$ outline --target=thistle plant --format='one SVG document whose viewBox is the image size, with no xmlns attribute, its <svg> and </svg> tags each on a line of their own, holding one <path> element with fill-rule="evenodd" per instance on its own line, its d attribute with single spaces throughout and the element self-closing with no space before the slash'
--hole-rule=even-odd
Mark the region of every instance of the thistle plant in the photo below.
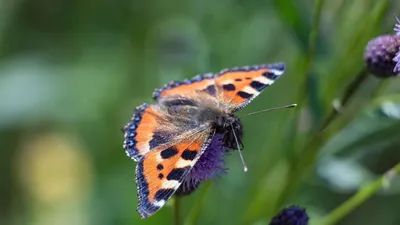
<svg viewBox="0 0 400 225">
<path fill-rule="evenodd" d="M 400 72 L 400 33 L 399 28 L 400 26 L 398 17 L 396 18 L 397 22 L 394 29 L 395 34 L 382 35 L 375 38 L 370 41 L 367 46 L 364 55 L 364 60 L 366 63 L 368 69 L 371 73 L 377 77 L 382 78 L 386 78 L 398 75 Z"/>
</svg>

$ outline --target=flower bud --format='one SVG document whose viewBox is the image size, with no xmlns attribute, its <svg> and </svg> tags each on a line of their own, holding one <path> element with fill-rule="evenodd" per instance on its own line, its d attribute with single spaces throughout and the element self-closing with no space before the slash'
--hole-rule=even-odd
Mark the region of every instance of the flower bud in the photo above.
<svg viewBox="0 0 400 225">
<path fill-rule="evenodd" d="M 395 76 L 400 72 L 400 65 L 399 61 L 400 57 L 399 53 L 400 45 L 400 36 L 396 35 L 383 35 L 369 41 L 364 54 L 364 59 L 370 72 L 377 77 L 382 78 L 386 78 L 390 77 Z"/>
<path fill-rule="evenodd" d="M 290 206 L 281 210 L 278 215 L 277 215 L 270 221 L 269 225 L 307 225 L 309 220 L 309 218 L 307 214 L 305 209 L 297 206 Z"/>
</svg>

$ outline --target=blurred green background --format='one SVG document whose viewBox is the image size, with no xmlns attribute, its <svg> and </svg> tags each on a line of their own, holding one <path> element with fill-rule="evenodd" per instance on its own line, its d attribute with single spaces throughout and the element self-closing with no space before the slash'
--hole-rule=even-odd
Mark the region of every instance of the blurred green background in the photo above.
<svg viewBox="0 0 400 225">
<path fill-rule="evenodd" d="M 343 94 L 345 88 L 363 67 L 362 57 L 365 45 L 372 37 L 385 33 L 391 33 L 395 22 L 394 15 L 400 16 L 400 2 L 387 0 L 319 1 L 322 10 L 320 17 L 316 16 L 316 2 L 309 0 L 216 0 L 190 1 L 174 0 L 167 1 L 107 0 L 0 0 L 0 225 L 51 225 L 73 224 L 77 225 L 174 224 L 171 203 L 148 219 L 142 221 L 136 211 L 137 200 L 134 170 L 136 164 L 126 156 L 122 148 L 123 136 L 120 130 L 130 119 L 134 108 L 144 102 L 152 103 L 151 92 L 169 81 L 190 78 L 199 73 L 217 72 L 224 68 L 284 61 L 287 65 L 286 74 L 237 115 L 286 104 L 299 103 L 298 109 L 278 111 L 243 118 L 244 130 L 244 155 L 250 171 L 244 174 L 239 156 L 235 153 L 227 158 L 228 174 L 217 179 L 208 188 L 204 186 L 182 201 L 181 220 L 187 224 L 266 224 L 281 206 L 296 203 L 307 208 L 313 224 L 351 196 L 361 187 L 400 161 L 400 79 L 380 80 L 369 76 L 357 91 L 348 108 L 334 121 L 328 134 L 308 149 L 308 141 L 319 133 L 318 129 L 331 110 L 332 101 Z M 400 225 L 400 183 L 396 178 L 387 186 L 337 224 Z M 292 164 L 309 156 L 305 163 L 309 168 L 294 174 Z M 311 33 L 313 25 L 319 27 L 317 37 Z M 314 150 L 316 159 L 302 151 Z M 297 185 L 288 188 L 290 180 Z"/>
</svg>

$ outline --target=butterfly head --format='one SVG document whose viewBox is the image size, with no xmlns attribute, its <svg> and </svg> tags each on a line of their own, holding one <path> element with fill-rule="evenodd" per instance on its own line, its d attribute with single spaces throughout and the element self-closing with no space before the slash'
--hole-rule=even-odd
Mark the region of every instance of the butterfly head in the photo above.
<svg viewBox="0 0 400 225">
<path fill-rule="evenodd" d="M 232 114 L 221 114 L 216 117 L 215 125 L 214 123 L 216 129 L 218 133 L 223 133 L 224 131 L 231 130 L 231 126 L 232 124 L 234 128 L 240 128 L 241 126 L 239 119 L 239 118 Z"/>
<path fill-rule="evenodd" d="M 239 119 L 239 118 L 232 114 L 222 114 L 218 116 L 217 116 L 214 124 L 216 132 L 224 135 L 224 144 L 225 146 L 230 148 L 237 149 L 238 147 L 235 139 L 235 135 L 239 142 L 240 143 L 241 143 L 241 139 L 243 135 L 243 130 L 242 125 Z"/>
</svg>

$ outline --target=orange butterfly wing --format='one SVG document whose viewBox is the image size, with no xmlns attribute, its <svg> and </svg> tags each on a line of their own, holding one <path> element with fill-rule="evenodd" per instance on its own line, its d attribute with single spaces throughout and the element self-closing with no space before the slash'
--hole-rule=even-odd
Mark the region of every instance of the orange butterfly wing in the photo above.
<svg viewBox="0 0 400 225">
<path fill-rule="evenodd" d="M 222 71 L 216 76 L 215 81 L 216 86 L 221 90 L 219 97 L 220 101 L 227 105 L 230 111 L 236 111 L 244 107 L 252 101 L 256 97 L 267 87 L 271 85 L 277 79 L 283 74 L 285 69 L 284 64 L 280 63 L 276 64 L 267 64 L 256 66 L 246 67 L 227 69 Z"/>
<path fill-rule="evenodd" d="M 175 145 L 165 149 L 158 149 L 147 153 L 144 157 L 138 164 L 136 168 L 136 180 L 138 191 L 139 202 L 137 210 L 142 217 L 143 218 L 149 217 L 160 209 L 175 192 L 179 187 L 188 173 L 209 144 L 209 135 L 198 134 L 189 138 Z"/>
<path fill-rule="evenodd" d="M 231 112 L 237 111 L 247 105 L 267 87 L 272 84 L 284 73 L 285 67 L 283 63 L 277 63 L 275 64 L 267 64 L 245 67 L 226 69 L 215 75 L 209 74 L 203 75 L 199 75 L 189 80 L 175 81 L 157 90 L 153 94 L 153 98 L 158 101 L 169 96 L 184 96 L 187 98 L 196 98 L 196 91 L 203 91 L 216 98 L 217 102 L 227 108 Z"/>
<path fill-rule="evenodd" d="M 208 127 L 198 127 L 194 129 L 183 131 L 181 127 L 175 126 L 173 119 L 160 105 L 154 105 L 144 104 L 136 108 L 134 115 L 131 120 L 125 127 L 125 136 L 124 147 L 128 156 L 138 162 L 136 169 L 136 180 L 138 191 L 139 204 L 137 210 L 143 218 L 150 216 L 160 209 L 179 187 L 185 177 L 209 143 L 209 137 L 210 131 Z"/>
<path fill-rule="evenodd" d="M 125 149 L 127 156 L 131 158 L 136 161 L 139 161 L 144 155 L 160 146 L 169 143 L 178 133 L 172 131 L 177 130 L 177 129 L 174 125 L 170 123 L 168 119 L 158 105 L 141 104 L 143 105 L 137 107 L 133 116 L 130 122 L 124 127 L 125 137 L 123 148 Z M 163 128 L 169 128 L 166 130 Z"/>
<path fill-rule="evenodd" d="M 198 75 L 191 79 L 187 79 L 182 81 L 173 81 L 166 85 L 158 89 L 153 92 L 153 98 L 159 102 L 163 99 L 172 96 L 183 96 L 186 98 L 192 98 L 192 99 L 196 97 L 196 91 L 203 91 L 208 93 L 211 95 L 215 95 L 216 90 L 215 89 L 215 85 L 214 75 L 210 73 L 202 75 Z"/>
</svg>

